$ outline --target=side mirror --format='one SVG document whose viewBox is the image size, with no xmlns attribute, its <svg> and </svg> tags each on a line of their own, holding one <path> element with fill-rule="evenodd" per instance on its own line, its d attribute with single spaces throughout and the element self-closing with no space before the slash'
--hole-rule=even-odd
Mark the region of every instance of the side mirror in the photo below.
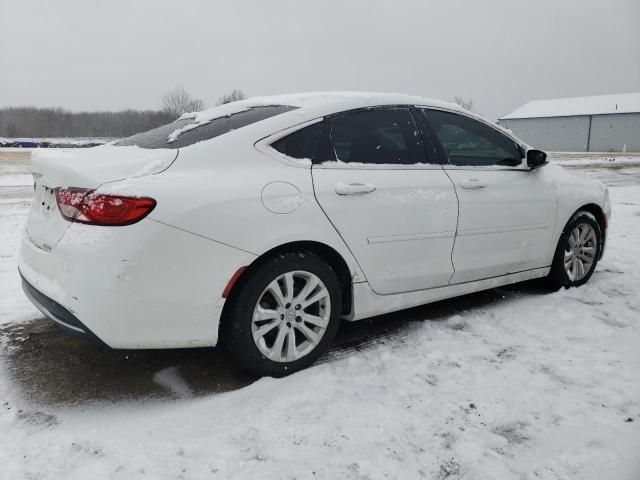
<svg viewBox="0 0 640 480">
<path fill-rule="evenodd" d="M 547 154 L 539 150 L 531 149 L 527 151 L 526 157 L 527 161 L 527 166 L 532 170 L 537 168 L 547 163 Z"/>
</svg>

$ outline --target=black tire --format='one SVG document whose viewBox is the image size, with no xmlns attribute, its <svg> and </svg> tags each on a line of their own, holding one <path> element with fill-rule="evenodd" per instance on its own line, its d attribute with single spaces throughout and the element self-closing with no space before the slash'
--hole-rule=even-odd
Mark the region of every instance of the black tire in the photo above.
<svg viewBox="0 0 640 480">
<path fill-rule="evenodd" d="M 551 290 L 555 291 L 563 287 L 567 288 L 580 286 L 587 282 L 594 272 L 601 254 L 602 242 L 602 233 L 601 228 L 595 217 L 591 213 L 584 211 L 577 211 L 569 221 L 563 230 L 558 243 L 550 272 L 546 279 L 546 286 Z M 569 238 L 572 231 L 581 224 L 586 224 L 592 227 L 596 236 L 596 248 L 594 261 L 584 277 L 577 280 L 571 280 L 564 266 L 564 259 L 565 251 L 569 248 Z"/>
<path fill-rule="evenodd" d="M 261 261 L 246 272 L 247 276 L 228 300 L 229 304 L 225 310 L 221 334 L 221 343 L 245 370 L 261 376 L 282 377 L 308 367 L 332 344 L 341 318 L 341 288 L 336 274 L 327 263 L 313 253 L 308 252 L 279 253 L 270 258 Z M 295 271 L 309 272 L 320 279 L 329 293 L 330 306 L 329 321 L 320 340 L 313 349 L 295 361 L 274 361 L 261 352 L 253 337 L 253 313 L 257 303 L 263 298 L 263 294 L 268 285 L 282 275 Z"/>
</svg>

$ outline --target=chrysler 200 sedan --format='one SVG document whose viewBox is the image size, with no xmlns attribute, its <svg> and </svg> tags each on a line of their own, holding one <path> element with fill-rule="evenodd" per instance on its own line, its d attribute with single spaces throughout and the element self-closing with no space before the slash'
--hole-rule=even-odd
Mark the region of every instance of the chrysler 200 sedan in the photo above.
<svg viewBox="0 0 640 480">
<path fill-rule="evenodd" d="M 33 156 L 35 195 L 22 241 L 19 268 L 26 294 L 45 315 L 75 333 L 123 349 L 225 346 L 245 368 L 262 375 L 282 376 L 310 365 L 331 343 L 341 320 L 351 321 L 511 283 L 542 277 L 552 289 L 580 286 L 589 279 L 603 253 L 610 210 L 608 192 L 600 182 L 574 175 L 548 162 L 544 152 L 533 149 L 507 131 L 453 104 L 397 94 L 318 93 L 254 98 L 183 116 L 175 122 L 108 145 L 74 152 L 36 152 Z"/>
</svg>

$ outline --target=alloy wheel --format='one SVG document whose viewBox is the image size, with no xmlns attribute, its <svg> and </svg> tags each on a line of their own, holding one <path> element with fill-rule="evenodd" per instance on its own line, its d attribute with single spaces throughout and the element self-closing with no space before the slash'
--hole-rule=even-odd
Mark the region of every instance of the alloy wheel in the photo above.
<svg viewBox="0 0 640 480">
<path fill-rule="evenodd" d="M 570 281 L 575 282 L 579 281 L 586 277 L 590 271 L 596 259 L 597 245 L 597 236 L 593 227 L 586 223 L 580 223 L 571 232 L 567 239 L 564 254 L 564 265 L 565 271 Z"/>
<path fill-rule="evenodd" d="M 327 288 L 317 275 L 306 271 L 299 270 L 285 273 L 279 276 L 268 285 L 261 294 L 254 308 L 251 325 L 253 339 L 258 349 L 264 356 L 275 362 L 293 362 L 308 354 L 319 344 L 329 324 L 331 311 L 330 295 Z"/>
</svg>

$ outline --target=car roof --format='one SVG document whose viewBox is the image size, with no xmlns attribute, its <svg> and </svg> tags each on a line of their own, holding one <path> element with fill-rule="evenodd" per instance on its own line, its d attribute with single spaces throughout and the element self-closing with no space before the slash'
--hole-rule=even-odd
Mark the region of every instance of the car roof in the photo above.
<svg viewBox="0 0 640 480">
<path fill-rule="evenodd" d="M 389 105 L 419 105 L 443 108 L 464 112 L 457 104 L 427 98 L 396 93 L 356 92 L 335 92 L 314 92 L 254 97 L 221 105 L 198 112 L 184 114 L 180 119 L 191 119 L 196 124 L 206 123 L 214 119 L 230 115 L 261 106 L 285 105 L 297 107 L 295 111 L 289 112 L 290 115 L 295 115 L 301 121 L 353 109 Z"/>
<path fill-rule="evenodd" d="M 187 120 L 170 137 L 175 140 L 182 132 L 191 130 L 219 118 L 232 115 L 260 107 L 282 105 L 296 108 L 243 128 L 247 135 L 248 140 L 252 137 L 263 137 L 284 129 L 333 114 L 355 109 L 379 106 L 413 105 L 444 109 L 466 114 L 490 124 L 490 122 L 478 115 L 463 109 L 456 104 L 428 98 L 397 93 L 359 92 L 341 91 L 330 91 L 326 92 L 313 92 L 254 97 L 221 105 L 198 112 L 187 113 L 181 116 L 180 120 Z"/>
<path fill-rule="evenodd" d="M 329 91 L 327 92 L 310 92 L 268 96 L 250 98 L 244 101 L 258 105 L 265 104 L 281 104 L 295 106 L 302 108 L 316 107 L 321 105 L 327 107 L 335 107 L 337 111 L 348 109 L 363 108 L 382 105 L 419 105 L 443 107 L 457 109 L 461 108 L 455 104 L 427 98 L 397 93 L 364 92 L 346 91 Z"/>
<path fill-rule="evenodd" d="M 183 120 L 168 137 L 174 142 L 181 134 L 212 122 L 223 117 L 230 117 L 256 108 L 286 106 L 284 111 L 236 129 L 232 139 L 227 135 L 219 135 L 215 137 L 218 143 L 227 139 L 236 143 L 241 138 L 252 144 L 260 140 L 268 138 L 275 134 L 288 133 L 330 115 L 357 109 L 380 106 L 392 106 L 413 105 L 446 110 L 462 114 L 476 119 L 502 132 L 520 144 L 527 146 L 520 140 L 515 138 L 511 132 L 479 115 L 464 109 L 457 104 L 418 96 L 394 93 L 336 91 L 325 91 L 254 97 L 225 104 L 198 112 L 187 113 L 181 116 L 179 120 Z"/>
</svg>

